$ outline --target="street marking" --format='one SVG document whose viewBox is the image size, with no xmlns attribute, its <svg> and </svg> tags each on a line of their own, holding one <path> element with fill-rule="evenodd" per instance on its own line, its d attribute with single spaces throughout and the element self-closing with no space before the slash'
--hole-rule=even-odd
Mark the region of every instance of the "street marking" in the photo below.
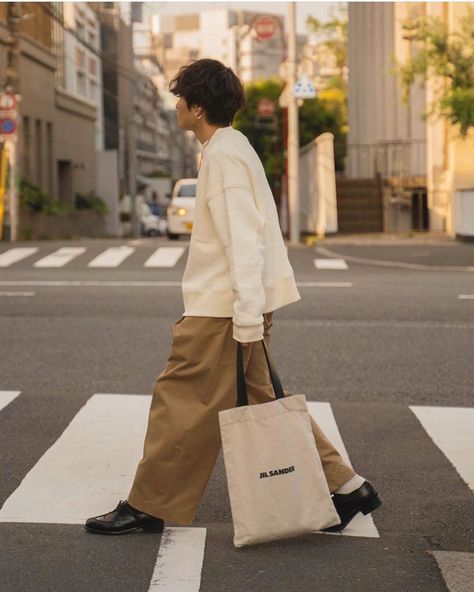
<svg viewBox="0 0 474 592">
<path fill-rule="evenodd" d="M 467 299 L 473 299 L 474 301 L 474 294 L 466 294 L 464 295 L 462 294 L 458 296 L 458 299 L 466 300 Z"/>
<path fill-rule="evenodd" d="M 376 266 L 395 267 L 407 269 L 426 271 L 451 271 L 474 272 L 474 266 L 451 266 L 429 265 L 416 264 L 393 261 L 371 259 L 346 255 L 342 255 L 325 247 L 315 247 L 315 250 L 319 253 L 331 257 L 344 257 L 345 260 Z"/>
<path fill-rule="evenodd" d="M 0 296 L 31 296 L 35 295 L 35 292 L 17 291 L 7 291 L 3 292 L 4 291 L 0 292 Z"/>
<path fill-rule="evenodd" d="M 326 402 L 321 402 L 307 401 L 308 411 L 327 437 L 338 451 L 345 462 L 353 468 L 336 422 L 330 403 Z M 316 534 L 346 536 L 355 536 L 371 538 L 379 538 L 380 536 L 372 518 L 371 514 L 363 515 L 360 511 L 341 532 L 328 532 L 316 531 Z"/>
<path fill-rule="evenodd" d="M 85 287 L 89 286 L 96 287 L 178 287 L 182 285 L 181 281 L 132 281 L 80 280 L 26 280 L 24 281 L 0 281 L 0 286 L 32 286 L 55 287 Z"/>
<path fill-rule="evenodd" d="M 0 391 L 0 411 L 12 402 L 14 399 L 20 395 L 21 391 Z"/>
<path fill-rule="evenodd" d="M 176 527 L 172 528 L 165 528 L 161 536 L 160 546 L 149 589 L 150 592 L 199 592 L 204 554 L 207 529 L 198 527 Z"/>
<path fill-rule="evenodd" d="M 126 499 L 138 462 L 142 456 L 151 395 L 105 394 L 94 394 L 77 413 L 61 435 L 37 462 L 6 501 L 0 511 L 0 522 L 21 522 L 67 524 L 83 524 L 87 517 L 99 515 L 115 508 L 119 500 Z"/>
<path fill-rule="evenodd" d="M 451 551 L 438 551 L 431 551 L 437 562 L 449 592 L 471 592 L 474 579 L 474 553 Z"/>
<path fill-rule="evenodd" d="M 472 592 L 472 582 L 474 582 L 474 553 L 465 553 L 461 551 L 432 551 L 445 582 L 449 592 Z"/>
<path fill-rule="evenodd" d="M 344 270 L 349 269 L 344 259 L 328 258 L 324 259 L 314 259 L 314 264 L 317 270 L 318 269 Z"/>
<path fill-rule="evenodd" d="M 116 247 L 110 247 L 98 255 L 88 263 L 88 267 L 117 267 L 128 257 L 135 251 L 135 247 L 131 247 L 124 245 Z"/>
<path fill-rule="evenodd" d="M 335 287 L 340 288 L 353 287 L 353 282 L 296 282 L 298 287 Z"/>
<path fill-rule="evenodd" d="M 182 281 L 135 281 L 79 280 L 7 280 L 5 281 L 0 281 L 0 286 L 33 286 L 56 287 L 60 286 L 65 287 L 81 287 L 90 286 L 113 287 L 181 287 Z M 353 282 L 296 282 L 297 287 L 329 287 L 344 288 L 353 286 Z"/>
<path fill-rule="evenodd" d="M 86 247 L 61 247 L 54 252 L 40 259 L 34 263 L 34 267 L 52 267 L 56 268 L 59 267 L 63 267 L 73 259 L 86 251 Z"/>
<path fill-rule="evenodd" d="M 416 416 L 427 433 L 437 446 L 450 461 L 458 473 L 470 488 L 474 491 L 474 464 L 473 460 L 474 442 L 474 408 L 456 407 L 410 406 L 410 408 Z"/>
<path fill-rule="evenodd" d="M 7 267 L 33 254 L 38 251 L 38 247 L 20 247 L 16 248 L 12 248 L 0 254 L 0 267 Z"/>
<path fill-rule="evenodd" d="M 144 266 L 147 267 L 174 267 L 179 259 L 185 251 L 185 247 L 160 247 L 145 261 Z"/>
</svg>

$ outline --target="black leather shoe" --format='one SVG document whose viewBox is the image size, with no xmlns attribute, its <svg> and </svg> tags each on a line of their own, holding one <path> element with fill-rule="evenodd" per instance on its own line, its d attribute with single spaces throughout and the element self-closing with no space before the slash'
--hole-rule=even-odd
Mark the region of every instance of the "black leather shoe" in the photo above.
<svg viewBox="0 0 474 592">
<path fill-rule="evenodd" d="M 164 521 L 161 519 L 142 512 L 131 507 L 126 500 L 121 500 L 115 509 L 103 515 L 92 517 L 87 519 L 84 526 L 86 530 L 94 533 L 107 534 L 120 534 L 132 532 L 141 529 L 146 532 L 162 533 L 164 526 Z"/>
<path fill-rule="evenodd" d="M 365 516 L 380 506 L 382 502 L 375 488 L 366 480 L 359 488 L 347 494 L 340 494 L 332 493 L 333 502 L 341 520 L 341 524 L 322 529 L 321 530 L 327 532 L 335 532 L 343 530 L 360 510 Z"/>
</svg>

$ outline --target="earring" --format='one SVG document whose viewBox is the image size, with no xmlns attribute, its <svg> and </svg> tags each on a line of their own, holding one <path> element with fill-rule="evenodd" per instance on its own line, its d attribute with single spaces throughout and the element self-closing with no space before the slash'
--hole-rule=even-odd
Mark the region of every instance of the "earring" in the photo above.
<svg viewBox="0 0 474 592">
<path fill-rule="evenodd" d="M 198 120 L 199 119 L 202 117 L 202 113 L 199 113 L 199 115 L 196 111 L 195 116 Z"/>
</svg>

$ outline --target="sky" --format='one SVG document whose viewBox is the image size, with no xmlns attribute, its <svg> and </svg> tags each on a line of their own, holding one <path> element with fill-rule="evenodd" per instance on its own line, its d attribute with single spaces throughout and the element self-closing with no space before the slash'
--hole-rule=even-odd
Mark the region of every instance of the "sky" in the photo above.
<svg viewBox="0 0 474 592">
<path fill-rule="evenodd" d="M 166 14 L 178 14 L 190 12 L 194 14 L 200 7 L 208 9 L 225 7 L 265 12 L 267 9 L 270 13 L 287 15 L 289 2 L 285 1 L 280 2 L 272 0 L 268 2 L 256 2 L 252 1 L 238 2 L 231 1 L 227 2 L 183 2 L 176 0 L 169 2 L 150 2 L 155 8 L 157 13 Z M 331 8 L 340 2 L 301 1 L 296 3 L 297 29 L 297 34 L 308 34 L 305 22 L 308 15 L 313 16 L 323 21 L 328 20 Z"/>
</svg>

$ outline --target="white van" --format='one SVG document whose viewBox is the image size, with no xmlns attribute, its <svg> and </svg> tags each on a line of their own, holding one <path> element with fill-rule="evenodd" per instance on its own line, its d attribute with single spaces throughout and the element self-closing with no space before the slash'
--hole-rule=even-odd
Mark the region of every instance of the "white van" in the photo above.
<svg viewBox="0 0 474 592">
<path fill-rule="evenodd" d="M 197 183 L 197 178 L 185 178 L 177 181 L 174 186 L 170 203 L 167 209 L 167 234 L 169 239 L 178 239 L 180 235 L 190 235 L 192 230 L 194 214 Z"/>
</svg>

